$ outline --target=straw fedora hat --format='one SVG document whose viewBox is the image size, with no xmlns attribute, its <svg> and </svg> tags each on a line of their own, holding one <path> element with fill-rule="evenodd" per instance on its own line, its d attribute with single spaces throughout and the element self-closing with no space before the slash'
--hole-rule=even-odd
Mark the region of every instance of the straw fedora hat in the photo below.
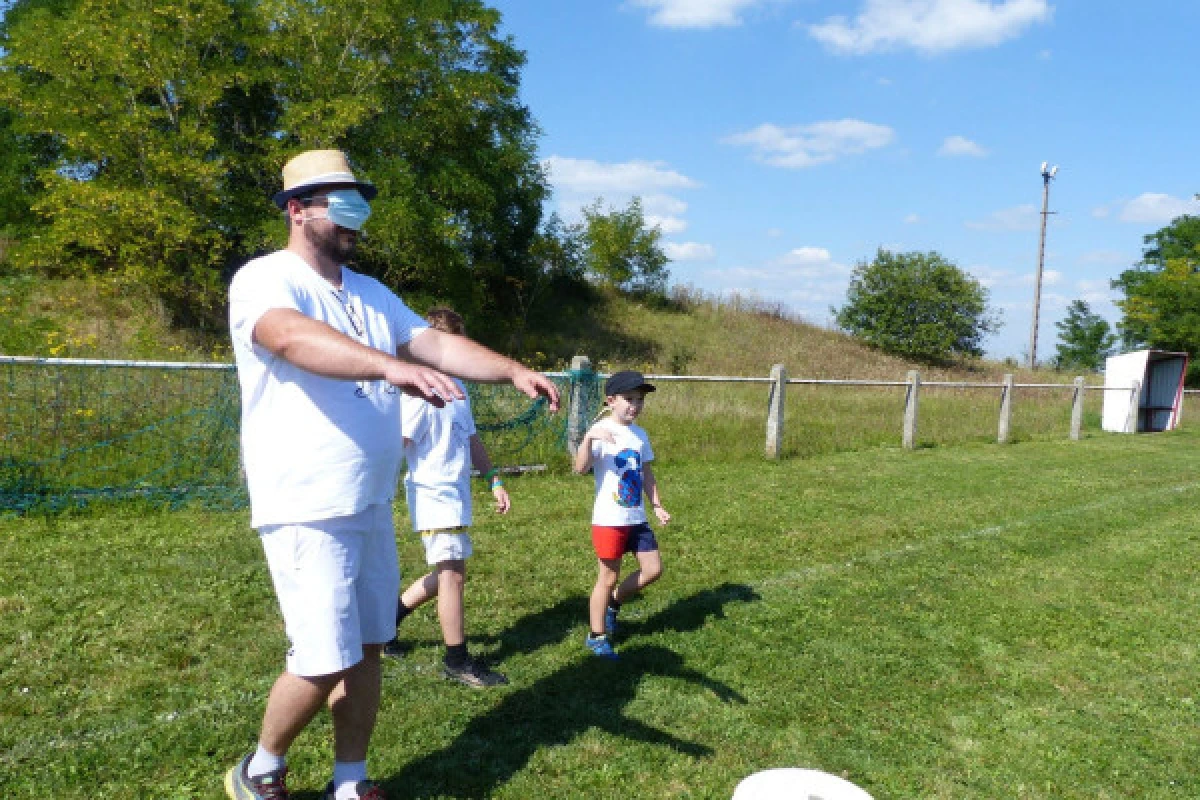
<svg viewBox="0 0 1200 800">
<path fill-rule="evenodd" d="M 286 208 L 288 199 L 322 188 L 356 188 L 368 202 L 375 197 L 377 190 L 372 184 L 359 181 L 354 176 L 345 153 L 340 150 L 308 150 L 294 157 L 285 164 L 282 171 L 284 189 L 273 196 L 274 203 L 281 209 Z"/>
</svg>

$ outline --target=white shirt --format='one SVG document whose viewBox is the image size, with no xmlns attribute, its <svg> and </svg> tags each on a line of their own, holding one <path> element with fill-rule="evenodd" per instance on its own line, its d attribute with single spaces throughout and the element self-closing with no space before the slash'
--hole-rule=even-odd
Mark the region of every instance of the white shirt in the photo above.
<svg viewBox="0 0 1200 800">
<path fill-rule="evenodd" d="M 647 521 L 643 499 L 643 465 L 655 458 L 648 437 L 643 429 L 634 424 L 628 426 L 607 420 L 603 423 L 614 433 L 615 445 L 593 439 L 592 448 L 596 492 L 592 521 L 593 525 L 620 526 L 641 524 Z"/>
<path fill-rule="evenodd" d="M 390 502 L 395 493 L 401 452 L 401 438 L 398 390 L 385 382 L 357 382 L 320 377 L 276 356 L 253 341 L 254 327 L 266 311 L 279 308 L 291 309 L 321 321 L 363 343 L 390 354 L 429 326 L 379 281 L 343 268 L 340 293 L 297 254 L 283 250 L 250 261 L 234 276 L 230 289 L 230 326 L 242 398 L 242 451 L 251 502 L 252 527 L 327 519 L 358 513 L 373 504 Z"/>
<path fill-rule="evenodd" d="M 465 387 L 456 380 L 465 397 L 461 400 L 450 402 L 439 408 L 419 398 L 401 396 L 402 426 L 405 438 L 412 441 L 403 448 L 408 466 L 405 482 L 407 502 L 414 531 L 424 531 L 470 525 L 472 521 L 470 438 L 476 431 Z"/>
</svg>

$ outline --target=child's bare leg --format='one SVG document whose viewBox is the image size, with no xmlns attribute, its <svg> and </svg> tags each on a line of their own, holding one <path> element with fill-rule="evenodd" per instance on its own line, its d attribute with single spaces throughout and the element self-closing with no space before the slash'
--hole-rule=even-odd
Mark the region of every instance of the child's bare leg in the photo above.
<svg viewBox="0 0 1200 800">
<path fill-rule="evenodd" d="M 601 633 L 605 631 L 604 619 L 608 601 L 618 583 L 620 572 L 621 558 L 615 559 L 599 559 L 597 581 L 590 598 L 589 607 L 589 614 L 590 632 L 595 633 Z"/>
<path fill-rule="evenodd" d="M 436 576 L 437 594 L 437 610 L 445 644 L 449 646 L 462 645 L 465 641 L 464 602 L 465 560 L 449 560 L 437 564 Z"/>
<path fill-rule="evenodd" d="M 439 581 L 437 572 L 430 572 L 413 582 L 401 595 L 401 601 L 406 608 L 413 610 L 439 594 Z"/>
<path fill-rule="evenodd" d="M 629 597 L 643 589 L 660 578 L 662 573 L 662 562 L 659 550 L 635 552 L 640 568 L 627 576 L 613 592 L 613 596 L 617 603 L 622 603 Z"/>
</svg>

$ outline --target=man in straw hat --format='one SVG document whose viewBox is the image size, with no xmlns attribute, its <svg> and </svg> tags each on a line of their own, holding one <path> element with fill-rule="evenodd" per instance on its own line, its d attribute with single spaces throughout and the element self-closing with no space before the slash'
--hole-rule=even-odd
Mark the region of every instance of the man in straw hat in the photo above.
<svg viewBox="0 0 1200 800">
<path fill-rule="evenodd" d="M 251 503 L 251 522 L 262 542 L 290 642 L 285 668 L 269 693 L 257 749 L 228 771 L 224 786 L 233 800 L 287 799 L 285 755 L 294 738 L 326 704 L 333 715 L 335 764 L 324 800 L 383 800 L 382 790 L 367 779 L 366 758 L 381 689 L 380 650 L 394 635 L 399 576 L 391 510 L 402 448 L 398 391 L 441 405 L 464 398 L 450 374 L 471 381 L 510 383 L 530 397 L 545 395 L 555 411 L 559 395 L 548 378 L 467 339 L 432 329 L 380 282 L 345 268 L 369 213 L 375 187 L 356 178 L 343 152 L 319 149 L 297 155 L 283 167 L 283 190 L 273 197 L 290 224 L 287 248 L 248 262 L 235 276 L 230 287 L 230 325 L 242 396 L 242 450 Z"/>
</svg>

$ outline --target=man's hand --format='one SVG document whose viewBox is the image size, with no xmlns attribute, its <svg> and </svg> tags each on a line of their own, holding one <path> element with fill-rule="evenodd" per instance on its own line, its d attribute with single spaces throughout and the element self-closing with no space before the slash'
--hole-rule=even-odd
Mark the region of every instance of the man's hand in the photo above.
<svg viewBox="0 0 1200 800">
<path fill-rule="evenodd" d="M 448 401 L 463 399 L 463 393 L 451 378 L 435 369 L 403 361 L 395 361 L 389 365 L 385 375 L 385 380 L 405 393 L 423 399 L 440 408 Z"/>
<path fill-rule="evenodd" d="M 549 409 L 552 413 L 557 411 L 559 406 L 559 395 L 557 387 L 550 379 L 540 373 L 523 368 L 511 378 L 513 386 L 530 397 L 535 399 L 539 396 L 545 396 L 549 401 Z"/>
</svg>

